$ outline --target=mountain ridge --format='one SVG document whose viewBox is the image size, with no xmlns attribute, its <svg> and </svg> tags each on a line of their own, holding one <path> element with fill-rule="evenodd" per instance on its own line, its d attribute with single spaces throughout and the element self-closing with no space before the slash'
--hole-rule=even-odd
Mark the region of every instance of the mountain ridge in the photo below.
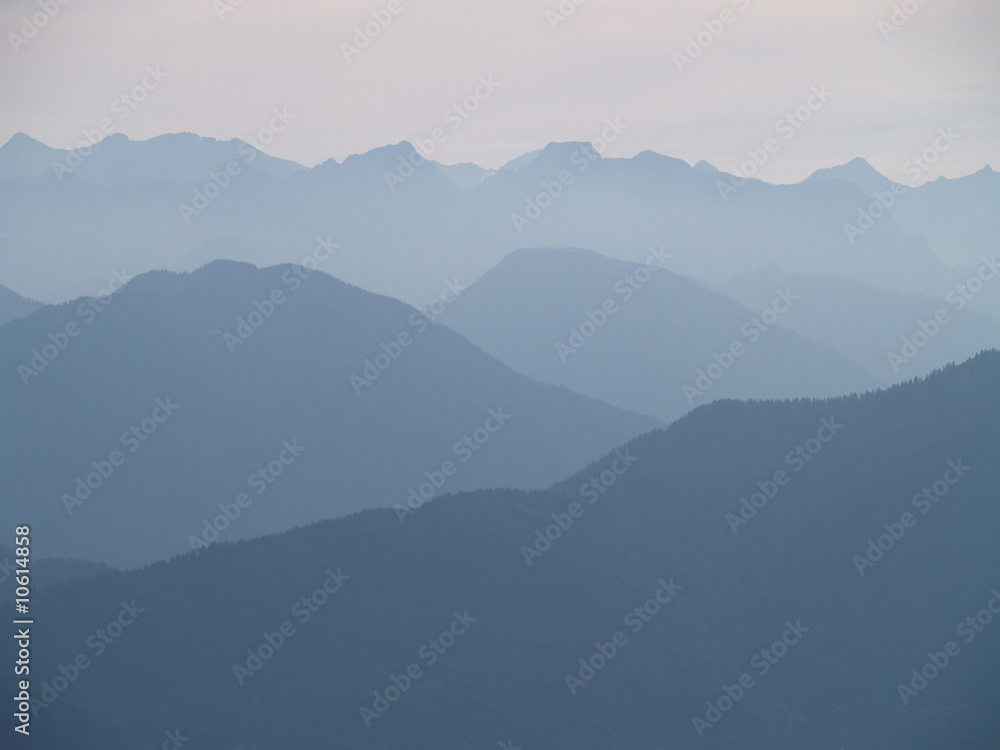
<svg viewBox="0 0 1000 750">
<path fill-rule="evenodd" d="M 47 307 L 0 327 L 0 387 L 19 396 L 0 405 L 0 448 L 5 454 L 3 512 L 30 521 L 46 542 L 40 554 L 79 557 L 121 566 L 139 564 L 197 546 L 229 526 L 219 508 L 239 517 L 223 536 L 248 537 L 368 507 L 420 506 L 425 494 L 495 485 L 542 487 L 629 437 L 657 426 L 660 422 L 524 378 L 410 306 L 295 265 L 261 270 L 247 264 L 219 260 L 194 273 L 156 272 L 134 278 L 108 298 Z M 39 462 L 57 445 L 60 465 L 44 470 Z M 82 387 L 90 394 L 86 401 L 71 397 Z M 109 530 L 125 526 L 132 532 L 117 536 Z"/>
<path fill-rule="evenodd" d="M 658 745 L 828 750 L 862 739 L 892 750 L 932 750 L 946 736 L 952 747 L 982 747 L 1000 731 L 987 679 L 1000 648 L 988 632 L 960 645 L 963 656 L 904 706 L 897 689 L 967 614 L 984 605 L 996 588 L 997 550 L 988 544 L 1000 520 L 994 494 L 1000 476 L 995 462 L 1000 352 L 990 351 L 920 379 L 861 397 L 774 402 L 716 402 L 621 447 L 633 465 L 619 472 L 608 455 L 546 491 L 485 490 L 438 497 L 403 527 L 389 510 L 367 511 L 251 541 L 224 544 L 137 570 L 59 585 L 39 605 L 38 633 L 51 648 L 37 663 L 43 681 L 80 650 L 83 638 L 129 603 L 143 611 L 115 646 L 42 712 L 38 730 L 53 741 L 79 741 L 81 750 L 116 750 L 157 736 L 169 724 L 220 748 L 255 741 L 260 746 L 330 747 L 495 747 L 499 736 L 539 747 L 601 749 Z M 853 559 L 907 507 L 920 518 L 861 576 Z M 950 461 L 967 472 L 925 516 L 908 501 L 914 490 L 938 480 Z M 741 513 L 740 498 L 771 481 L 776 465 L 791 477 L 733 533 L 725 516 Z M 422 646 L 463 617 L 467 625 L 433 660 L 420 656 Z M 342 584 L 309 614 L 295 602 L 333 577 Z M 781 457 L 812 438 L 821 445 L 801 472 Z M 618 477 L 592 505 L 580 486 L 608 471 Z M 752 678 L 725 711 L 705 711 L 746 673 Z M 771 670 L 750 659 L 790 632 Z M 166 659 L 154 646 L 168 633 L 188 646 Z M 137 665 L 124 652 L 147 648 L 150 658 Z M 581 666 L 602 649 L 606 656 L 588 671 Z M 539 551 L 527 564 L 524 548 Z"/>
</svg>

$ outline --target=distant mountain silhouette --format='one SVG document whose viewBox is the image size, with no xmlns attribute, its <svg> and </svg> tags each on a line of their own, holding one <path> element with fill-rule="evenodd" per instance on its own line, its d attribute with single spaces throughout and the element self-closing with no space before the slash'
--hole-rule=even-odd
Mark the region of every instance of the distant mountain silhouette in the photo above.
<svg viewBox="0 0 1000 750">
<path fill-rule="evenodd" d="M 776 287 L 790 286 L 800 294 L 802 300 L 781 319 L 779 325 L 846 355 L 886 382 L 900 382 L 925 375 L 947 364 L 964 361 L 983 349 L 1000 347 L 1000 321 L 971 309 L 966 296 L 955 293 L 945 300 L 875 288 L 846 278 L 785 273 L 773 265 L 754 273 L 737 277 L 722 285 L 720 289 L 745 306 L 754 309 L 771 302 Z"/>
<path fill-rule="evenodd" d="M 628 159 L 600 157 L 589 143 L 555 143 L 514 160 L 492 174 L 470 165 L 442 165 L 426 160 L 407 142 L 305 168 L 262 155 L 238 141 L 223 142 L 176 133 L 139 143 L 117 136 L 106 138 L 71 174 L 38 171 L 51 154 L 25 136 L 12 139 L 0 152 L 0 228 L 10 234 L 0 264 L 0 279 L 23 293 L 47 302 L 60 302 L 103 289 L 113 268 L 135 275 L 151 269 L 191 270 L 218 258 L 263 265 L 299 261 L 321 235 L 344 247 L 334 273 L 350 283 L 421 306 L 440 292 L 442 280 L 456 276 L 470 284 L 515 249 L 528 246 L 584 247 L 612 257 L 641 262 L 651 245 L 667 244 L 676 252 L 674 271 L 714 283 L 776 263 L 790 272 L 840 275 L 877 286 L 940 296 L 967 271 L 945 265 L 925 238 L 911 235 L 891 216 L 852 236 L 845 229 L 872 200 L 861 188 L 839 179 L 810 180 L 797 185 L 772 185 L 752 179 L 743 184 L 730 175 L 646 151 Z M 994 193 L 986 189 L 976 200 L 993 215 Z M 967 265 L 975 253 L 941 254 Z"/>
<path fill-rule="evenodd" d="M 863 158 L 858 157 L 842 165 L 817 170 L 804 181 L 806 182 L 827 179 L 836 179 L 856 185 L 862 189 L 867 195 L 871 195 L 878 191 L 889 189 L 892 184 L 892 180 L 882 174 Z"/>
<path fill-rule="evenodd" d="M 231 160 L 238 159 L 252 169 L 261 171 L 274 179 L 284 179 L 298 172 L 306 172 L 306 167 L 291 161 L 275 158 L 238 139 L 223 141 L 200 137 L 190 133 L 166 134 L 144 141 L 133 141 L 123 134 L 115 133 L 96 143 L 90 152 L 85 149 L 53 149 L 19 132 L 0 149 L 0 182 L 21 177 L 39 177 L 50 175 L 67 179 L 74 176 L 93 184 L 107 187 L 153 183 L 165 180 L 184 182 L 204 181 L 211 170 L 218 170 Z M 69 157 L 75 151 L 79 161 Z"/>
<path fill-rule="evenodd" d="M 0 148 L 0 180 L 7 180 L 20 177 L 39 177 L 52 172 L 52 161 L 65 154 L 59 150 L 51 148 L 24 133 L 20 132 L 12 136 L 9 141 Z"/>
<path fill-rule="evenodd" d="M 244 538 L 373 507 L 416 506 L 429 494 L 497 486 L 531 489 L 548 486 L 626 440 L 661 424 L 517 374 L 454 333 L 400 302 L 363 291 L 324 274 L 286 265 L 260 271 L 250 265 L 219 261 L 190 274 L 158 272 L 138 276 L 111 297 L 46 308 L 0 328 L 0 452 L 3 456 L 0 515 L 34 526 L 40 555 L 75 557 L 124 566 L 144 564 L 193 548 L 192 537 Z"/>
<path fill-rule="evenodd" d="M 45 645 L 32 664 L 35 695 L 55 702 L 40 710 L 32 731 L 45 747 L 110 750 L 156 746 L 167 727 L 209 748 L 494 748 L 511 738 L 514 747 L 610 749 L 649 747 L 773 750 L 991 748 L 1000 737 L 995 670 L 1000 654 L 996 625 L 965 623 L 1000 605 L 998 436 L 1000 355 L 994 351 L 920 381 L 860 397 L 774 403 L 717 402 L 625 446 L 546 492 L 485 491 L 436 499 L 404 527 L 389 510 L 371 511 L 249 542 L 225 545 L 143 569 L 60 585 L 38 599 L 33 637 Z M 108 646 L 97 639 L 119 615 L 128 623 Z M 89 667 L 57 681 L 79 653 Z"/>
<path fill-rule="evenodd" d="M 514 369 L 542 381 L 558 384 L 626 409 L 649 414 L 668 422 L 697 406 L 719 398 L 768 398 L 840 395 L 874 388 L 883 383 L 844 355 L 774 324 L 799 305 L 803 292 L 794 284 L 775 284 L 756 306 L 745 308 L 725 296 L 667 270 L 672 261 L 664 250 L 650 253 L 648 266 L 614 260 L 583 250 L 525 249 L 512 253 L 443 312 L 442 321 Z M 775 305 L 780 312 L 771 309 L 762 322 L 761 312 Z M 734 343 L 743 354 L 731 354 Z"/>
<path fill-rule="evenodd" d="M 842 166 L 818 170 L 806 182 L 831 178 L 858 185 L 870 199 L 877 193 L 882 193 L 884 203 L 891 203 L 888 210 L 907 232 L 924 236 L 941 259 L 950 264 L 979 265 L 982 255 L 991 256 L 996 253 L 1000 234 L 1000 215 L 997 210 L 1000 200 L 1000 175 L 988 166 L 973 174 L 953 179 L 943 177 L 914 186 L 911 173 L 892 193 L 893 182 L 860 157 Z M 995 309 L 994 314 L 1000 314 L 1000 291 L 992 299 Z M 914 165 L 908 169 L 920 173 Z"/>
</svg>

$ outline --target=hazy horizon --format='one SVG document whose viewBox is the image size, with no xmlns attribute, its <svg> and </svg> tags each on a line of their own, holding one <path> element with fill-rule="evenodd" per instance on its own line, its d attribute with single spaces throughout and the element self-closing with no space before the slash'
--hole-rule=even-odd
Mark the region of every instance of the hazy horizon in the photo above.
<svg viewBox="0 0 1000 750">
<path fill-rule="evenodd" d="M 457 162 L 439 159 L 432 156 L 429 160 L 448 166 L 472 164 L 486 171 L 495 171 L 523 157 L 539 153 L 549 146 L 570 143 L 585 143 L 578 141 L 549 141 L 536 149 L 515 155 L 497 167 L 489 167 L 474 161 L 465 161 Z M 644 150 L 666 157 L 683 161 L 693 168 L 702 163 L 708 164 L 722 173 L 739 175 L 740 171 L 738 164 L 727 167 L 712 163 L 705 159 L 690 161 L 669 153 L 665 153 L 652 149 L 644 149 L 632 154 L 627 153 L 616 156 L 602 155 L 602 158 L 632 159 Z M 331 161 L 342 164 L 348 159 L 384 149 L 407 145 L 412 146 L 418 151 L 412 142 L 405 140 L 373 147 L 364 152 L 352 153 L 340 158 L 331 156 L 310 165 L 284 157 L 277 157 L 294 163 L 309 169 Z M 800 179 L 792 179 L 788 181 L 773 181 L 763 177 L 753 177 L 763 182 L 776 185 L 787 184 L 797 184 L 810 177 L 817 171 L 845 166 L 857 160 L 863 161 L 884 176 L 890 177 L 880 171 L 864 155 L 859 155 L 840 163 L 822 165 Z M 919 186 L 942 178 L 952 180 L 970 176 L 984 170 L 993 170 L 993 165 L 988 162 L 970 172 L 946 176 L 942 175 L 929 176 L 924 179 L 907 182 L 911 186 Z M 231 139 L 222 139 L 205 136 L 189 131 L 172 133 L 162 133 L 141 139 L 131 138 L 124 134 L 109 134 L 106 138 L 116 135 L 124 135 L 130 142 L 141 143 L 172 135 L 191 135 L 201 138 L 206 138 L 219 142 L 224 142 Z M 58 147 L 53 145 L 22 131 L 17 131 L 1 147 L 18 135 L 25 135 L 51 148 L 72 151 L 72 147 Z M 264 153 L 268 153 L 266 149 L 259 149 Z M 239 137 L 233 139 L 243 142 Z"/>
<path fill-rule="evenodd" d="M 691 1 L 664 7 L 650 0 L 534 2 L 519 0 L 490 8 L 490 12 L 453 0 L 429 6 L 398 1 L 351 7 L 304 0 L 290 8 L 224 0 L 189 0 L 160 7 L 150 0 L 124 5 L 109 0 L 85 5 L 67 1 L 31 38 L 21 32 L 40 6 L 23 0 L 0 3 L 0 26 L 6 38 L 0 82 L 7 104 L 0 116 L 0 142 L 21 130 L 56 148 L 71 148 L 104 117 L 111 117 L 116 130 L 140 141 L 167 132 L 192 132 L 222 140 L 250 137 L 267 123 L 272 108 L 286 108 L 295 122 L 265 150 L 308 166 L 392 143 L 428 138 L 436 126 L 449 131 L 434 158 L 446 164 L 472 162 L 490 169 L 551 142 L 589 141 L 598 136 L 606 118 L 619 118 L 628 132 L 608 149 L 608 156 L 631 156 L 648 149 L 694 163 L 702 159 L 726 171 L 773 133 L 777 121 L 804 104 L 812 87 L 826 87 L 833 97 L 757 175 L 770 182 L 797 182 L 817 170 L 861 156 L 888 177 L 902 182 L 905 163 L 932 145 L 937 128 L 953 128 L 961 146 L 927 168 L 922 180 L 969 174 L 1000 160 L 1000 113 L 983 103 L 997 100 L 1000 82 L 992 51 L 1000 28 L 1000 8 L 987 0 L 962 0 L 947 4 L 911 0 L 914 12 L 894 16 L 894 3 L 849 2 L 818 7 L 785 1 L 734 0 L 705 6 Z M 116 99 L 141 83 L 147 66 L 159 66 L 167 78 L 122 120 L 110 113 Z M 474 93 L 480 77 L 493 78 L 500 86 L 453 132 L 445 112 Z M 373 22 L 380 31 L 364 47 L 355 30 Z"/>
</svg>

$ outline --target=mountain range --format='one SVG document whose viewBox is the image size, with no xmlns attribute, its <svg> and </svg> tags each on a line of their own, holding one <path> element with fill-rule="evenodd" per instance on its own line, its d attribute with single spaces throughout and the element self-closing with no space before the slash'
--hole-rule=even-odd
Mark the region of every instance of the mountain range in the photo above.
<svg viewBox="0 0 1000 750">
<path fill-rule="evenodd" d="M 674 255 L 675 272 L 716 284 L 774 263 L 790 273 L 832 274 L 895 290 L 940 297 L 974 271 L 989 248 L 992 212 L 975 210 L 965 197 L 974 192 L 989 205 L 1000 181 L 990 169 L 967 177 L 913 188 L 905 197 L 928 194 L 945 206 L 967 205 L 968 247 L 959 251 L 940 246 L 951 227 L 947 211 L 911 210 L 925 221 L 921 235 L 911 234 L 895 215 L 879 218 L 859 232 L 848 231 L 873 200 L 849 175 L 835 170 L 838 179 L 811 179 L 795 185 L 774 185 L 692 167 L 680 160 L 645 151 L 631 158 L 604 158 L 588 143 L 553 143 L 490 173 L 471 165 L 446 166 L 425 159 L 407 142 L 307 168 L 272 158 L 241 141 L 222 142 L 179 133 L 137 143 L 119 135 L 104 140 L 71 173 L 53 170 L 50 160 L 67 157 L 19 133 L 0 149 L 0 231 L 8 235 L 0 262 L 0 277 L 20 293 L 48 302 L 61 302 L 104 289 L 113 271 L 134 275 L 154 269 L 189 271 L 220 258 L 265 265 L 300 261 L 320 236 L 342 247 L 331 272 L 343 280 L 421 307 L 438 295 L 446 278 L 469 285 L 513 251 L 525 247 L 584 247 L 625 261 L 642 262 L 650 246 L 665 245 Z M 976 302 L 1000 316 L 1000 293 L 991 290 Z"/>
<path fill-rule="evenodd" d="M 883 383 L 842 354 L 788 330 L 779 323 L 800 304 L 803 290 L 794 283 L 775 283 L 757 306 L 744 307 L 718 292 L 670 271 L 671 256 L 660 248 L 653 248 L 645 264 L 613 260 L 585 250 L 524 249 L 512 253 L 460 296 L 441 316 L 441 321 L 512 368 L 538 380 L 559 385 L 628 410 L 646 413 L 668 423 L 700 404 L 720 398 L 822 397 L 869 390 Z"/>
<path fill-rule="evenodd" d="M 264 268 L 219 260 L 193 273 L 152 272 L 136 277 L 108 296 L 47 307 L 0 327 L 0 442 L 4 518 L 19 518 L 37 531 L 41 555 L 80 558 L 121 566 L 143 565 L 224 538 L 246 538 L 368 508 L 399 506 L 400 525 L 433 494 L 490 487 L 544 488 L 660 422 L 531 380 L 496 361 L 423 312 L 297 265 Z"/>
<path fill-rule="evenodd" d="M 1000 732 L 994 667 L 1000 659 L 1000 503 L 1000 257 L 996 250 L 1000 180 L 992 169 L 922 184 L 918 160 L 904 164 L 905 186 L 858 158 L 787 185 L 740 177 L 753 168 L 687 162 L 649 151 L 611 159 L 600 142 L 631 154 L 629 127 L 609 118 L 602 141 L 551 143 L 494 169 L 429 160 L 408 141 L 308 167 L 269 155 L 285 128 L 242 142 L 171 133 L 140 142 L 119 134 L 73 150 L 53 149 L 20 132 L 0 149 L 0 390 L 0 514 L 18 534 L 0 539 L 0 609 L 31 621 L 14 623 L 19 673 L 0 671 L 0 688 L 29 706 L 33 746 L 79 750 L 425 750 L 622 750 L 995 750 Z M 942 129 L 937 150 L 964 136 Z"/>
<path fill-rule="evenodd" d="M 993 666 L 1000 657 L 1000 644 L 988 613 L 1000 609 L 997 505 L 1000 353 L 992 351 L 928 377 L 861 397 L 773 402 L 718 401 L 633 441 L 546 491 L 489 490 L 437 498 L 403 527 L 391 510 L 373 510 L 248 542 L 226 543 L 145 568 L 49 586 L 39 595 L 34 636 L 46 645 L 37 658 L 37 740 L 53 747 L 108 750 L 157 746 L 167 730 L 191 739 L 192 747 L 415 748 L 500 746 L 597 749 L 630 747 L 790 749 L 858 747 L 914 750 L 987 747 L 999 735 Z"/>
<path fill-rule="evenodd" d="M 772 265 L 754 273 L 735 277 L 720 286 L 719 290 L 751 309 L 759 309 L 768 304 L 775 288 L 794 288 L 802 299 L 780 319 L 780 325 L 802 336 L 825 345 L 849 357 L 884 382 L 895 383 L 925 375 L 950 363 L 963 362 L 984 349 L 1000 347 L 1000 320 L 976 311 L 961 294 L 952 294 L 943 299 L 876 288 L 847 278 L 806 274 L 789 274 Z"/>
</svg>

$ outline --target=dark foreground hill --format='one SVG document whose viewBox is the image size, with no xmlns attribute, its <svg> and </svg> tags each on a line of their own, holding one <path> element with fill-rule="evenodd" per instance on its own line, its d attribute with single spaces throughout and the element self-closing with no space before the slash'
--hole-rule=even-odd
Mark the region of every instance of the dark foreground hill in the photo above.
<svg viewBox="0 0 1000 750">
<path fill-rule="evenodd" d="M 107 572 L 111 572 L 112 568 L 102 564 L 88 561 L 66 558 L 43 558 L 34 557 L 31 561 L 32 582 L 36 585 L 46 585 L 94 576 Z M 14 549 L 0 543 L 0 598 L 10 599 L 14 598 L 17 585 L 17 560 Z"/>
<path fill-rule="evenodd" d="M 819 401 L 710 404 L 665 429 L 645 435 L 548 492 L 485 491 L 437 499 L 400 523 L 391 510 L 371 511 L 250 542 L 229 543 L 147 568 L 54 587 L 35 603 L 37 652 L 31 676 L 38 714 L 31 727 L 39 746 L 83 750 L 160 747 L 166 732 L 181 732 L 189 748 L 428 748 L 563 748 L 577 750 L 634 748 L 784 750 L 987 750 L 1000 742 L 996 666 L 1000 661 L 1000 508 L 999 353 L 988 352 L 967 363 L 881 393 Z"/>
<path fill-rule="evenodd" d="M 23 317 L 33 312 L 41 307 L 41 303 L 26 298 L 21 296 L 4 286 L 0 285 L 0 325 L 14 319 Z"/>
<path fill-rule="evenodd" d="M 408 305 L 354 288 L 323 273 L 287 265 L 261 270 L 246 264 L 219 261 L 190 274 L 156 272 L 137 277 L 112 295 L 44 309 L 0 328 L 0 484 L 0 517 L 34 525 L 39 554 L 103 561 L 118 567 L 146 564 L 217 539 L 248 538 L 372 507 L 417 505 L 434 493 L 498 486 L 541 489 L 579 469 L 622 442 L 657 426 L 659 422 L 526 379 Z"/>
</svg>

